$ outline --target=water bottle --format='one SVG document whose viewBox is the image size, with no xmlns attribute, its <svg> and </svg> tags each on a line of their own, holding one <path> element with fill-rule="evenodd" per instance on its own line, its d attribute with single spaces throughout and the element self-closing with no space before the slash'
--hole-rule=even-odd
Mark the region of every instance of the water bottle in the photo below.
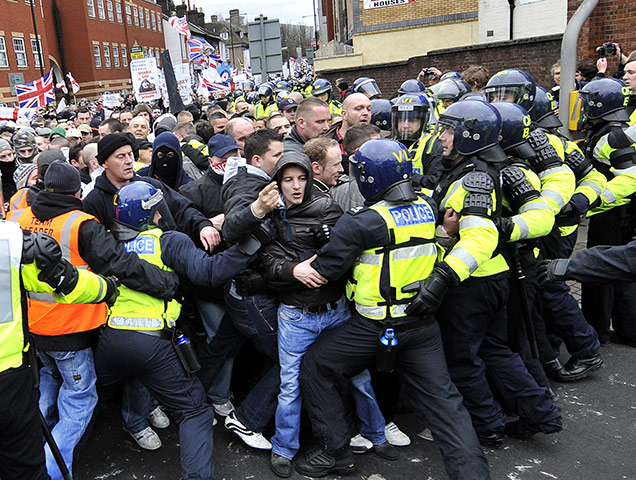
<svg viewBox="0 0 636 480">
<path fill-rule="evenodd" d="M 390 373 L 394 371 L 397 349 L 398 341 L 395 335 L 395 332 L 393 328 L 386 328 L 380 336 L 379 341 L 378 355 L 376 361 L 378 371 Z"/>
<path fill-rule="evenodd" d="M 193 346 L 189 339 L 183 335 L 182 331 L 177 331 L 176 334 L 175 342 L 174 342 L 177 355 L 187 373 L 190 374 L 197 372 L 201 367 Z"/>
</svg>

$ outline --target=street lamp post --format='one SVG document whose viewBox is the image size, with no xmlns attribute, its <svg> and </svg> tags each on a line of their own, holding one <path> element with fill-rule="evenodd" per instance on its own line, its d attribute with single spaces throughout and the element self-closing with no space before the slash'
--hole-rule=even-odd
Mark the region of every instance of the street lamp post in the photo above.
<svg viewBox="0 0 636 480">
<path fill-rule="evenodd" d="M 315 40 L 315 51 L 319 48 L 318 29 L 316 6 L 316 0 L 313 0 L 313 12 L 314 24 L 315 32 L 314 30 Z"/>
</svg>

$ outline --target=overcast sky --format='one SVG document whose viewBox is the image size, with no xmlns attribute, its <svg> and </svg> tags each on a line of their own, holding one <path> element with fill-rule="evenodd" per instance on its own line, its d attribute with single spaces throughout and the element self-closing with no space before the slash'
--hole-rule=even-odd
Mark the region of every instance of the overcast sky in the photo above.
<svg viewBox="0 0 636 480">
<path fill-rule="evenodd" d="M 261 14 L 270 18 L 279 18 L 282 23 L 291 23 L 298 24 L 313 25 L 313 5 L 312 0 L 202 0 L 190 0 L 189 4 L 193 7 L 202 8 L 205 15 L 206 21 L 210 21 L 210 15 L 215 14 L 221 14 L 224 18 L 229 19 L 229 9 L 239 8 L 241 14 L 247 14 L 247 20 L 252 21 Z"/>
</svg>

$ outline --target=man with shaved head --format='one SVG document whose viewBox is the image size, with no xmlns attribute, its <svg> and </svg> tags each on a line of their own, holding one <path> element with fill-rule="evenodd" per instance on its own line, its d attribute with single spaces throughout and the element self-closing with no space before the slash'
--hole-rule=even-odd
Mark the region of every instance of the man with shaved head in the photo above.
<svg viewBox="0 0 636 480">
<path fill-rule="evenodd" d="M 315 138 L 324 137 L 329 129 L 330 110 L 328 104 L 316 97 L 309 97 L 299 103 L 296 113 L 296 122 L 291 131 L 284 139 L 284 146 L 285 152 L 291 151 L 302 152 L 303 146 L 307 141 Z"/>
<path fill-rule="evenodd" d="M 254 132 L 254 126 L 252 121 L 246 118 L 241 117 L 237 117 L 228 121 L 225 126 L 224 133 L 233 137 L 235 141 L 242 151 L 245 147 L 245 140 L 247 136 Z"/>
<path fill-rule="evenodd" d="M 371 102 L 367 96 L 361 93 L 353 93 L 345 98 L 342 105 L 342 121 L 334 123 L 325 136 L 337 140 L 340 146 L 344 168 L 346 173 L 348 170 L 348 156 L 355 152 L 347 152 L 344 147 L 343 143 L 345 135 L 349 129 L 355 125 L 362 123 L 369 124 L 371 117 Z"/>
</svg>

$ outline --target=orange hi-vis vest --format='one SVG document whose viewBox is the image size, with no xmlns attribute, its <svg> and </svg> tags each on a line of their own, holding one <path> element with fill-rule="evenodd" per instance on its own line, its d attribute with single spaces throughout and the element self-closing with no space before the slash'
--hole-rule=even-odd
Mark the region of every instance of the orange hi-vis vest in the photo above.
<svg viewBox="0 0 636 480">
<path fill-rule="evenodd" d="M 107 307 L 105 303 L 93 304 L 70 304 L 66 305 L 55 302 L 51 294 L 42 294 L 28 293 L 28 308 L 29 328 L 32 333 L 40 335 L 53 336 L 83 332 L 93 330 L 105 324 L 107 317 Z M 87 220 L 98 220 L 93 216 L 80 210 L 74 210 L 45 221 L 38 220 L 33 214 L 31 207 L 10 212 L 7 219 L 18 223 L 23 229 L 35 232 L 40 232 L 50 235 L 60 244 L 63 256 L 67 260 L 78 269 L 88 269 L 86 262 L 79 254 L 78 241 L 78 236 L 80 225 Z"/>
<path fill-rule="evenodd" d="M 27 196 L 29 187 L 25 187 L 18 190 L 11 198 L 9 202 L 9 206 L 8 210 L 11 211 L 21 209 L 25 209 L 29 206 L 27 202 Z"/>
</svg>

